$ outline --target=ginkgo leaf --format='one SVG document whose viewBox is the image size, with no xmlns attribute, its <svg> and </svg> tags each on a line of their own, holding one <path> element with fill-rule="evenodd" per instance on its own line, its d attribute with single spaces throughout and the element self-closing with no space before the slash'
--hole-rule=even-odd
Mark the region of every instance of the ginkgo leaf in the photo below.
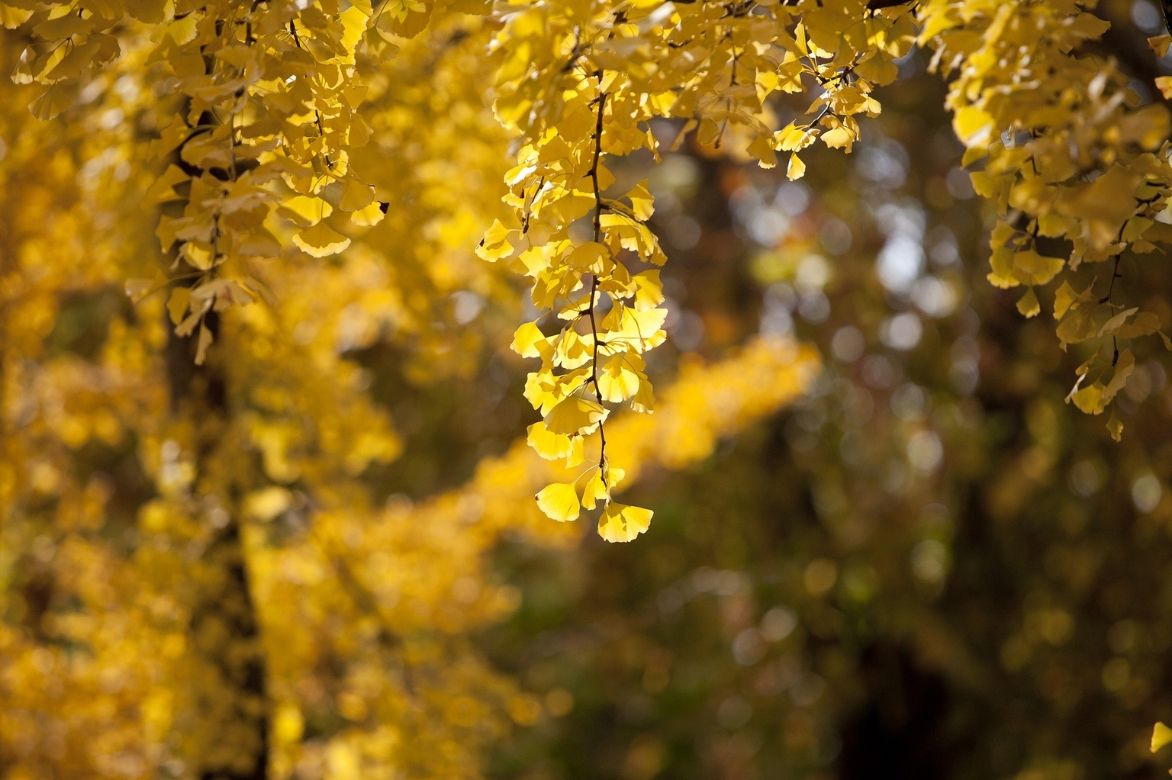
<svg viewBox="0 0 1172 780">
<path fill-rule="evenodd" d="M 535 322 L 527 322 L 516 329 L 510 348 L 523 358 L 535 358 L 542 357 L 549 353 L 549 340 L 541 331 Z"/>
<path fill-rule="evenodd" d="M 159 288 L 160 282 L 156 279 L 133 278 L 127 280 L 124 284 L 124 290 L 126 295 L 130 298 L 133 303 L 139 303 L 149 295 Z"/>
<path fill-rule="evenodd" d="M 959 139 L 968 147 L 985 143 L 990 137 L 993 127 L 993 117 L 983 109 L 973 106 L 965 106 L 956 111 L 953 121 L 953 127 Z"/>
<path fill-rule="evenodd" d="M 558 522 L 567 522 L 576 520 L 580 513 L 580 504 L 578 496 L 572 483 L 551 483 L 536 494 L 536 499 L 538 506 L 545 515 Z"/>
<path fill-rule="evenodd" d="M 635 275 L 632 279 L 635 289 L 634 299 L 635 309 L 646 310 L 655 308 L 664 301 L 664 297 L 659 269 L 651 269 Z"/>
<path fill-rule="evenodd" d="M 753 158 L 757 159 L 760 167 L 766 169 L 773 169 L 777 164 L 777 154 L 773 147 L 771 137 L 764 135 L 760 135 L 748 146 L 747 151 Z"/>
<path fill-rule="evenodd" d="M 527 430 L 527 443 L 541 457 L 548 460 L 554 460 L 568 456 L 573 452 L 575 439 L 570 436 L 551 432 L 544 422 L 538 422 L 529 426 Z"/>
<path fill-rule="evenodd" d="M 343 211 L 356 211 L 370 205 L 370 201 L 374 200 L 374 187 L 363 183 L 356 179 L 346 179 L 346 183 L 342 188 L 342 198 L 338 202 L 338 206 Z"/>
<path fill-rule="evenodd" d="M 1094 337 L 1097 331 L 1092 310 L 1084 307 L 1071 310 L 1060 322 L 1055 333 L 1063 344 L 1075 344 L 1083 342 Z"/>
<path fill-rule="evenodd" d="M 803 177 L 806 169 L 805 164 L 796 153 L 791 153 L 787 166 L 786 175 L 788 180 L 794 181 Z"/>
<path fill-rule="evenodd" d="M 574 248 L 564 259 L 566 265 L 579 271 L 584 271 L 594 273 L 602 273 L 605 261 L 609 258 L 609 253 L 605 246 L 595 242 L 587 242 Z"/>
<path fill-rule="evenodd" d="M 613 345 L 625 351 L 645 352 L 663 343 L 666 338 L 666 334 L 662 327 L 667 315 L 667 310 L 663 308 L 639 310 L 617 303 L 603 319 L 601 326 L 605 331 L 602 338 L 608 346 Z"/>
<path fill-rule="evenodd" d="M 146 200 L 155 204 L 177 199 L 180 197 L 174 190 L 175 185 L 188 181 L 188 176 L 178 165 L 170 164 L 160 176 L 154 180 L 144 195 Z"/>
<path fill-rule="evenodd" d="M 603 400 L 616 403 L 621 402 L 636 395 L 643 380 L 640 372 L 632 367 L 632 359 L 638 355 L 617 354 L 608 358 L 600 365 L 598 375 L 598 388 Z"/>
<path fill-rule="evenodd" d="M 1139 307 L 1132 307 L 1123 310 L 1115 314 L 1105 321 L 1099 329 L 1098 336 L 1103 336 L 1118 333 L 1127 321 L 1133 316 L 1139 312 Z"/>
<path fill-rule="evenodd" d="M 1143 174 L 1128 166 L 1117 163 L 1088 184 L 1081 187 L 1073 196 L 1059 201 L 1058 206 L 1063 213 L 1079 220 L 1078 229 L 1094 249 L 1106 251 L 1119 240 L 1120 229 L 1135 213 L 1136 191 L 1143 179 Z"/>
<path fill-rule="evenodd" d="M 325 222 L 320 222 L 295 234 L 292 239 L 294 244 L 313 257 L 323 257 L 333 255 L 343 251 L 351 244 L 351 239 L 343 235 L 332 228 Z"/>
<path fill-rule="evenodd" d="M 1053 315 L 1055 319 L 1062 319 L 1070 308 L 1078 302 L 1080 298 L 1068 281 L 1064 281 L 1056 291 Z"/>
<path fill-rule="evenodd" d="M 855 140 L 855 135 L 846 126 L 839 126 L 826 131 L 821 135 L 821 139 L 825 145 L 831 148 L 839 148 L 849 150 Z"/>
<path fill-rule="evenodd" d="M 629 216 L 620 213 L 610 212 L 601 215 L 600 223 L 608 235 L 612 235 L 618 237 L 621 248 L 638 253 L 651 263 L 662 264 L 663 258 L 657 239 L 647 226 Z"/>
<path fill-rule="evenodd" d="M 354 225 L 362 227 L 371 227 L 380 223 L 385 217 L 387 210 L 386 204 L 376 201 L 350 213 L 350 220 Z"/>
<path fill-rule="evenodd" d="M 182 254 L 186 262 L 198 270 L 207 270 L 212 267 L 216 259 L 213 249 L 210 245 L 204 245 L 200 242 L 196 241 L 188 241 L 182 245 Z"/>
<path fill-rule="evenodd" d="M 617 488 L 622 481 L 626 472 L 622 469 L 607 464 L 602 467 L 595 466 L 588 471 L 585 478 L 582 494 L 582 505 L 587 509 L 594 509 L 598 502 L 605 502 L 609 501 L 611 491 Z M 583 481 L 580 477 L 578 481 Z"/>
<path fill-rule="evenodd" d="M 630 399 L 629 406 L 632 410 L 641 413 L 649 414 L 653 412 L 654 408 L 654 395 L 651 383 L 647 381 L 642 381 L 634 397 Z"/>
<path fill-rule="evenodd" d="M 1035 292 L 1035 288 L 1031 286 L 1023 296 L 1017 301 L 1017 308 L 1020 313 L 1027 318 L 1031 318 L 1040 313 L 1040 303 Z"/>
<path fill-rule="evenodd" d="M 895 62 L 880 53 L 856 67 L 856 71 L 860 76 L 877 85 L 882 86 L 893 82 L 899 77 L 899 69 Z"/>
<path fill-rule="evenodd" d="M 317 197 L 298 195 L 282 200 L 279 209 L 282 215 L 304 227 L 318 223 L 333 212 L 333 207 L 327 202 Z"/>
<path fill-rule="evenodd" d="M 180 286 L 172 289 L 168 298 L 167 307 L 169 317 L 173 325 L 177 325 L 182 321 L 188 310 L 191 297 L 191 291 L 190 287 Z"/>
<path fill-rule="evenodd" d="M 1155 753 L 1172 743 L 1172 729 L 1162 722 L 1157 722 L 1154 726 L 1150 744 L 1151 753 Z"/>
<path fill-rule="evenodd" d="M 639 183 L 629 192 L 627 196 L 630 201 L 633 214 L 637 219 L 645 221 L 651 218 L 654 212 L 654 205 L 652 196 L 648 188 L 646 180 Z"/>
<path fill-rule="evenodd" d="M 1087 414 L 1097 415 L 1104 410 L 1104 399 L 1103 386 L 1097 382 L 1088 386 L 1080 388 L 1073 392 L 1067 397 L 1067 401 L 1072 403 L 1081 411 Z"/>
<path fill-rule="evenodd" d="M 603 479 L 603 470 L 596 466 L 589 470 L 583 489 L 582 498 L 582 506 L 587 509 L 594 510 L 599 501 L 608 501 L 610 494 L 610 487 Z"/>
<path fill-rule="evenodd" d="M 1017 252 L 1012 255 L 1012 274 L 1019 283 L 1029 285 L 1044 285 L 1051 281 L 1065 266 L 1065 260 L 1061 258 L 1041 256 L 1037 251 L 1032 249 Z"/>
<path fill-rule="evenodd" d="M 1161 95 L 1166 99 L 1172 99 L 1172 77 L 1166 76 L 1160 76 L 1155 78 L 1155 84 Z"/>
<path fill-rule="evenodd" d="M 580 367 L 592 361 L 594 354 L 590 335 L 583 336 L 572 330 L 566 329 L 557 340 L 557 346 L 555 350 L 555 363 L 561 367 L 571 369 Z"/>
<path fill-rule="evenodd" d="M 30 110 L 37 119 L 48 121 L 56 117 L 71 105 L 73 97 L 65 87 L 54 84 L 47 87 L 30 105 Z"/>
<path fill-rule="evenodd" d="M 1135 360 L 1134 353 L 1129 349 L 1125 349 L 1120 352 L 1118 357 L 1113 359 L 1114 364 L 1111 378 L 1103 390 L 1103 404 L 1109 404 L 1126 385 L 1135 368 Z"/>
<path fill-rule="evenodd" d="M 513 231 L 509 230 L 499 219 L 494 221 L 492 225 L 486 232 L 484 237 L 475 251 L 479 257 L 490 262 L 494 262 L 504 257 L 512 256 L 514 247 L 509 238 Z"/>
<path fill-rule="evenodd" d="M 792 124 L 775 134 L 774 142 L 779 151 L 797 152 L 812 145 L 817 138 L 818 132 L 814 129 L 796 126 Z"/>
<path fill-rule="evenodd" d="M 652 510 L 635 506 L 625 505 L 611 501 L 606 504 L 598 523 L 598 533 L 605 540 L 609 542 L 630 542 L 638 536 L 648 530 L 653 514 Z"/>
<path fill-rule="evenodd" d="M 595 400 L 576 396 L 569 396 L 553 407 L 546 416 L 545 420 L 547 428 L 554 433 L 569 436 L 589 432 L 606 419 L 609 411 Z"/>
</svg>

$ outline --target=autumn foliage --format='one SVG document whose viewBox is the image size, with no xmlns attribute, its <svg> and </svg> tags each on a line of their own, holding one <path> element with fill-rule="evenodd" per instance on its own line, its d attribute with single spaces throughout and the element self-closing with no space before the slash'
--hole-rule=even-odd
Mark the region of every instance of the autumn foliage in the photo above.
<svg viewBox="0 0 1172 780">
<path fill-rule="evenodd" d="M 1127 30 L 1133 3 L 1013 0 L 621 0 L 351 0 L 9 0 L 0 4 L 0 232 L 0 771 L 6 777 L 344 778 L 625 776 L 858 777 L 861 758 L 922 728 L 930 748 L 875 760 L 902 776 L 1139 777 L 1168 744 L 1172 599 L 1163 565 L 1172 539 L 1166 357 L 1171 314 L 1161 256 L 1172 242 L 1172 140 L 1163 63 L 1172 35 L 1149 3 L 1150 31 Z M 1006 741 L 1001 728 L 1050 719 L 1035 740 Z M 982 697 L 998 686 L 1013 693 L 1013 712 L 1000 718 Z M 696 708 L 684 725 L 648 711 Z M 1005 578 L 981 592 L 984 562 Z M 1095 739 L 1061 740 L 1065 726 Z"/>
</svg>

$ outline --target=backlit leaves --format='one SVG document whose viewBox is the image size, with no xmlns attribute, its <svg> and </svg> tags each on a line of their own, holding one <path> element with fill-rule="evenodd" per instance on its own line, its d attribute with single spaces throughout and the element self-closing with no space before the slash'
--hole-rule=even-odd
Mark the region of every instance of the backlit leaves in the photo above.
<svg viewBox="0 0 1172 780">
<path fill-rule="evenodd" d="M 1160 331 L 1160 321 L 1145 318 L 1144 327 L 1128 330 L 1125 323 L 1143 314 L 1123 304 L 1121 257 L 1149 253 L 1172 237 L 1156 217 L 1168 207 L 1168 111 L 1161 105 L 1138 105 L 1117 66 L 1080 48 L 1106 31 L 1108 24 L 1071 0 L 1039 4 L 931 0 L 920 4 L 921 40 L 934 50 L 936 69 L 952 76 L 948 101 L 957 135 L 968 148 L 964 163 L 973 167 L 973 187 L 1006 217 L 993 233 L 990 281 L 999 287 L 1030 286 L 1018 309 L 1032 317 L 1041 307 L 1037 292 L 1058 279 L 1054 307 L 1061 347 L 1088 343 L 1096 352 L 1082 368 L 1068 399 L 1089 413 L 1100 413 L 1127 379 L 1118 341 Z M 1082 265 L 1104 263 L 1089 288 L 1090 277 L 1075 278 Z M 1062 240 L 1045 251 L 1039 250 L 1038 237 Z M 1152 39 L 1155 52 L 1166 51 L 1166 40 Z"/>
<path fill-rule="evenodd" d="M 598 524 L 598 533 L 605 540 L 611 542 L 627 542 L 631 541 L 649 529 L 653 511 L 640 507 L 623 505 L 616 502 L 608 502 L 605 507 Z"/>
<path fill-rule="evenodd" d="M 536 500 L 539 508 L 549 517 L 560 522 L 575 521 L 579 516 L 581 504 L 575 486 L 570 483 L 551 483 L 537 493 Z"/>
<path fill-rule="evenodd" d="M 492 224 L 477 251 L 486 261 L 505 262 L 530 280 L 532 302 L 546 316 L 517 330 L 513 350 L 542 362 L 526 383 L 526 396 L 545 416 L 549 432 L 572 437 L 595 436 L 587 449 L 597 453 L 598 478 L 611 485 L 602 412 L 606 404 L 626 405 L 636 412 L 651 412 L 654 403 L 644 355 L 664 342 L 666 313 L 657 270 L 667 260 L 647 221 L 653 214 L 653 195 L 643 183 L 615 192 L 612 168 L 623 156 L 642 150 L 657 160 L 660 151 L 652 120 L 675 120 L 702 145 L 757 160 L 764 168 L 777 165 L 777 152 L 787 152 L 787 176 L 798 179 L 806 169 L 798 153 L 820 138 L 826 145 L 848 151 L 861 134 L 855 117 L 875 115 L 881 109 L 870 92 L 898 75 L 893 60 L 909 51 L 915 29 L 909 14 L 868 14 L 863 0 L 803 6 L 769 3 L 750 5 L 585 2 L 509 7 L 500 16 L 494 108 L 498 117 L 520 139 L 515 167 L 504 175 L 514 220 Z M 810 84 L 818 85 L 815 104 L 781 131 L 774 97 L 803 92 Z M 618 531 L 627 521 L 604 510 L 603 534 L 608 538 L 634 538 L 644 516 L 630 513 L 632 532 Z M 531 431 L 531 441 L 544 453 L 562 453 L 565 443 Z M 597 434 L 584 405 L 590 396 L 597 402 Z"/>
<path fill-rule="evenodd" d="M 513 350 L 539 363 L 526 380 L 525 396 L 544 418 L 528 437 L 542 456 L 594 464 L 603 483 L 610 486 L 605 431 L 612 410 L 652 411 L 654 350 L 668 338 L 659 269 L 667 259 L 652 228 L 654 193 L 623 176 L 623 158 L 637 153 L 658 160 L 665 127 L 707 149 L 802 177 L 813 145 L 849 152 L 864 136 L 860 121 L 881 111 L 875 88 L 893 82 L 914 42 L 932 51 L 932 67 L 950 80 L 947 103 L 977 192 L 992 202 L 1001 218 L 991 240 L 990 281 L 1001 288 L 1023 287 L 1017 309 L 1030 318 L 1053 304 L 1058 342 L 1096 350 L 1070 397 L 1081 408 L 1098 410 L 1122 381 L 1119 343 L 1163 332 L 1157 314 L 1125 305 L 1120 258 L 1153 253 L 1171 239 L 1168 112 L 1161 105 L 1140 105 L 1115 66 L 1079 48 L 1103 34 L 1106 24 L 1073 0 L 1052 3 L 934 0 L 871 11 L 866 0 L 781 3 L 557 2 L 519 5 L 476 1 L 363 3 L 165 3 L 149 0 L 79 6 L 29 1 L 3 18 L 29 35 L 13 77 L 41 89 L 32 111 L 46 118 L 77 107 L 80 93 L 113 88 L 104 75 L 124 58 L 145 75 L 140 88 L 157 92 L 148 122 L 157 177 L 145 197 L 162 209 L 156 233 L 168 259 L 163 278 L 135 292 L 163 291 L 175 333 L 196 338 L 199 357 L 212 348 L 208 314 L 228 314 L 265 294 L 257 268 L 296 257 L 323 260 L 351 250 L 366 234 L 395 242 L 411 220 L 388 219 L 401 173 L 428 191 L 401 194 L 401 202 L 453 213 L 461 207 L 445 198 L 442 177 L 421 164 L 388 171 L 386 146 L 421 144 L 453 109 L 419 122 L 394 108 L 385 74 L 409 37 L 428 29 L 452 31 L 444 52 L 474 32 L 487 81 L 464 86 L 470 96 L 490 94 L 495 118 L 515 142 L 512 162 L 500 161 L 506 207 L 492 219 L 475 253 L 526 279 L 536 314 L 514 334 Z M 422 263 L 412 280 L 442 288 L 452 276 L 425 253 L 451 244 L 455 228 L 436 240 L 436 230 L 411 233 Z M 459 21 L 468 13 L 486 16 L 485 27 Z M 427 97 L 413 96 L 412 111 L 426 111 Z M 1151 41 L 1155 52 L 1167 51 L 1165 36 Z M 417 302 L 405 286 L 391 295 Z"/>
</svg>

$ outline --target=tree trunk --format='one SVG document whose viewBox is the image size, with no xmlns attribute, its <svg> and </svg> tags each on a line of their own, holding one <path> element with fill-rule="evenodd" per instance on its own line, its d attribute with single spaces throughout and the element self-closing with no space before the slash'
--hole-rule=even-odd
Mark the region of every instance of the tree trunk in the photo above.
<svg viewBox="0 0 1172 780">
<path fill-rule="evenodd" d="M 196 572 L 197 591 L 191 613 L 190 644 L 198 671 L 193 678 L 199 749 L 193 774 L 204 780 L 262 780 L 268 776 L 268 703 L 265 666 L 256 606 L 251 593 L 246 553 L 243 542 L 237 490 L 214 473 L 224 467 L 214 462 L 219 437 L 230 417 L 226 379 L 214 355 L 201 366 L 194 363 L 195 338 L 180 338 L 172 332 L 169 336 L 167 359 L 173 413 L 186 415 L 197 424 L 196 479 L 196 505 L 204 508 L 202 521 L 217 527 Z M 219 342 L 219 321 L 216 312 L 210 312 L 205 323 Z"/>
</svg>

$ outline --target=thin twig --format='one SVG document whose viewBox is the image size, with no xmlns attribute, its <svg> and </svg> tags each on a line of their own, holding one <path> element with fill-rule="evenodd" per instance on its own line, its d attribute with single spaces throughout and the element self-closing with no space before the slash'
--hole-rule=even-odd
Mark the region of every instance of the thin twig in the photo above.
<svg viewBox="0 0 1172 780">
<path fill-rule="evenodd" d="M 592 163 L 588 175 L 592 182 L 595 205 L 593 218 L 594 242 L 602 244 L 601 218 L 603 205 L 599 182 L 599 167 L 602 154 L 602 139 L 604 115 L 607 94 L 602 88 L 603 71 L 599 70 L 595 74 L 599 87 L 595 130 L 593 135 L 594 147 Z M 594 386 L 596 398 L 599 404 L 604 403 L 598 377 L 598 356 L 599 352 L 598 335 L 595 313 L 595 306 L 599 282 L 598 274 L 596 271 L 592 276 L 588 313 L 592 338 L 592 356 L 590 381 Z M 600 452 L 598 465 L 604 486 L 609 487 L 606 467 L 606 440 L 604 428 L 604 421 L 599 420 Z"/>
</svg>

